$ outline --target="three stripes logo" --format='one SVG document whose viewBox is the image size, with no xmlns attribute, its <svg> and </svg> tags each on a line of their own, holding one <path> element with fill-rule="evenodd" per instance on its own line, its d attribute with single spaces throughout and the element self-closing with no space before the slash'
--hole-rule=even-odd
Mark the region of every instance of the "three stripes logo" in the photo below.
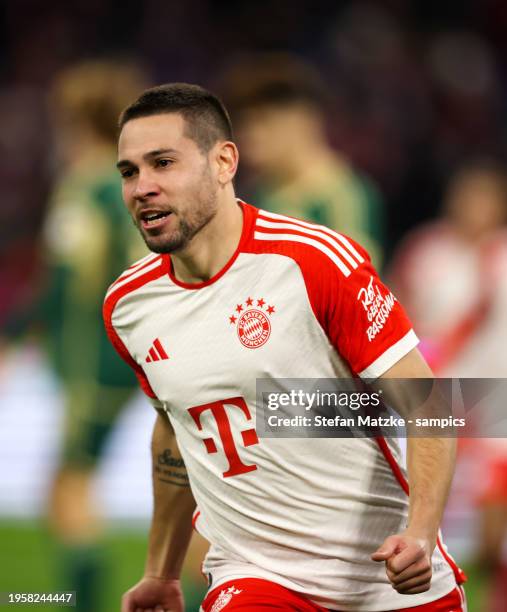
<svg viewBox="0 0 507 612">
<path fill-rule="evenodd" d="M 148 363 L 164 360 L 168 360 L 169 358 L 161 343 L 157 337 L 153 343 L 149 351 L 145 361 Z"/>
</svg>

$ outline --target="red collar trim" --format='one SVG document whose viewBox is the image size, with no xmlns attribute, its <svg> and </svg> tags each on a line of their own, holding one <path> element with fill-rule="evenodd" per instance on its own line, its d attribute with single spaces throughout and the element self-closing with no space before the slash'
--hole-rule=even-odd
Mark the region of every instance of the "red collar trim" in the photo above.
<svg viewBox="0 0 507 612">
<path fill-rule="evenodd" d="M 238 256 L 251 236 L 255 219 L 258 209 L 238 199 L 238 202 L 242 209 L 243 215 L 243 224 L 241 238 L 235 251 L 223 268 L 212 277 L 206 281 L 195 283 L 186 283 L 179 280 L 175 277 L 170 254 L 163 254 L 163 265 L 173 283 L 182 288 L 191 290 L 200 289 L 211 285 L 220 279 L 230 268 L 236 260 Z"/>
</svg>

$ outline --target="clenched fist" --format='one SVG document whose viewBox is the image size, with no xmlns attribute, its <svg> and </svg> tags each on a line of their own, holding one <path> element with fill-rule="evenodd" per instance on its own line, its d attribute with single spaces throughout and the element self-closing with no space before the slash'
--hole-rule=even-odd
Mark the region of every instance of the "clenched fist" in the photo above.
<svg viewBox="0 0 507 612">
<path fill-rule="evenodd" d="M 386 561 L 386 574 L 394 589 L 401 594 L 415 594 L 427 591 L 430 587 L 432 575 L 431 557 L 433 548 L 428 540 L 412 536 L 405 533 L 388 537 L 380 547 L 371 556 L 372 560 L 379 562 Z"/>
<path fill-rule="evenodd" d="M 144 577 L 141 581 L 125 593 L 122 599 L 122 603 L 121 612 L 184 612 L 184 602 L 181 588 L 180 581 L 175 579 L 166 579 L 154 577 Z"/>
</svg>

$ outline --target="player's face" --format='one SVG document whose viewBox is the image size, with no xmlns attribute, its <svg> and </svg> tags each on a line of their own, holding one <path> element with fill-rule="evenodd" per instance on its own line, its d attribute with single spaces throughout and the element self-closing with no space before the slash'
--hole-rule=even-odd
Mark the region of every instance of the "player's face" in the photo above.
<svg viewBox="0 0 507 612">
<path fill-rule="evenodd" d="M 150 250 L 160 253 L 168 253 L 184 249 L 192 239 L 214 216 L 217 210 L 218 185 L 209 160 L 209 156 L 201 151 L 195 141 L 185 135 L 185 121 L 180 114 L 172 113 L 139 118 L 127 122 L 121 132 L 119 140 L 119 158 L 118 167 L 122 176 L 123 198 L 135 223 Z"/>
</svg>

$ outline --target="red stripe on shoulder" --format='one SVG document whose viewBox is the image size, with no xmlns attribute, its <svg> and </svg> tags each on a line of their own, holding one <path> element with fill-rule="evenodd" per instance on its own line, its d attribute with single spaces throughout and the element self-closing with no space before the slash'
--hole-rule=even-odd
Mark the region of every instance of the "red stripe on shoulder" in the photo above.
<svg viewBox="0 0 507 612">
<path fill-rule="evenodd" d="M 403 309 L 395 297 L 379 278 L 366 251 L 352 239 L 324 227 L 266 212 L 260 210 L 252 239 L 245 249 L 254 254 L 278 254 L 292 259 L 300 268 L 314 315 L 334 347 L 355 374 L 363 372 L 406 335 L 412 327 Z"/>
<path fill-rule="evenodd" d="M 154 256 L 141 263 L 134 264 L 118 277 L 117 280 L 112 283 L 108 291 L 113 289 L 121 282 L 139 272 L 143 269 L 154 264 L 160 259 L 162 259 L 162 255 L 157 255 L 159 256 Z"/>
<path fill-rule="evenodd" d="M 105 299 L 103 307 L 103 318 L 107 334 L 111 342 L 118 353 L 133 370 L 139 381 L 141 387 L 148 397 L 155 399 L 157 398 L 151 387 L 141 366 L 133 359 L 125 345 L 117 333 L 112 323 L 112 318 L 114 310 L 119 300 L 128 294 L 138 289 L 144 285 L 163 276 L 166 272 L 161 260 L 161 264 L 154 269 L 150 270 L 115 289 L 112 290 Z"/>
</svg>

